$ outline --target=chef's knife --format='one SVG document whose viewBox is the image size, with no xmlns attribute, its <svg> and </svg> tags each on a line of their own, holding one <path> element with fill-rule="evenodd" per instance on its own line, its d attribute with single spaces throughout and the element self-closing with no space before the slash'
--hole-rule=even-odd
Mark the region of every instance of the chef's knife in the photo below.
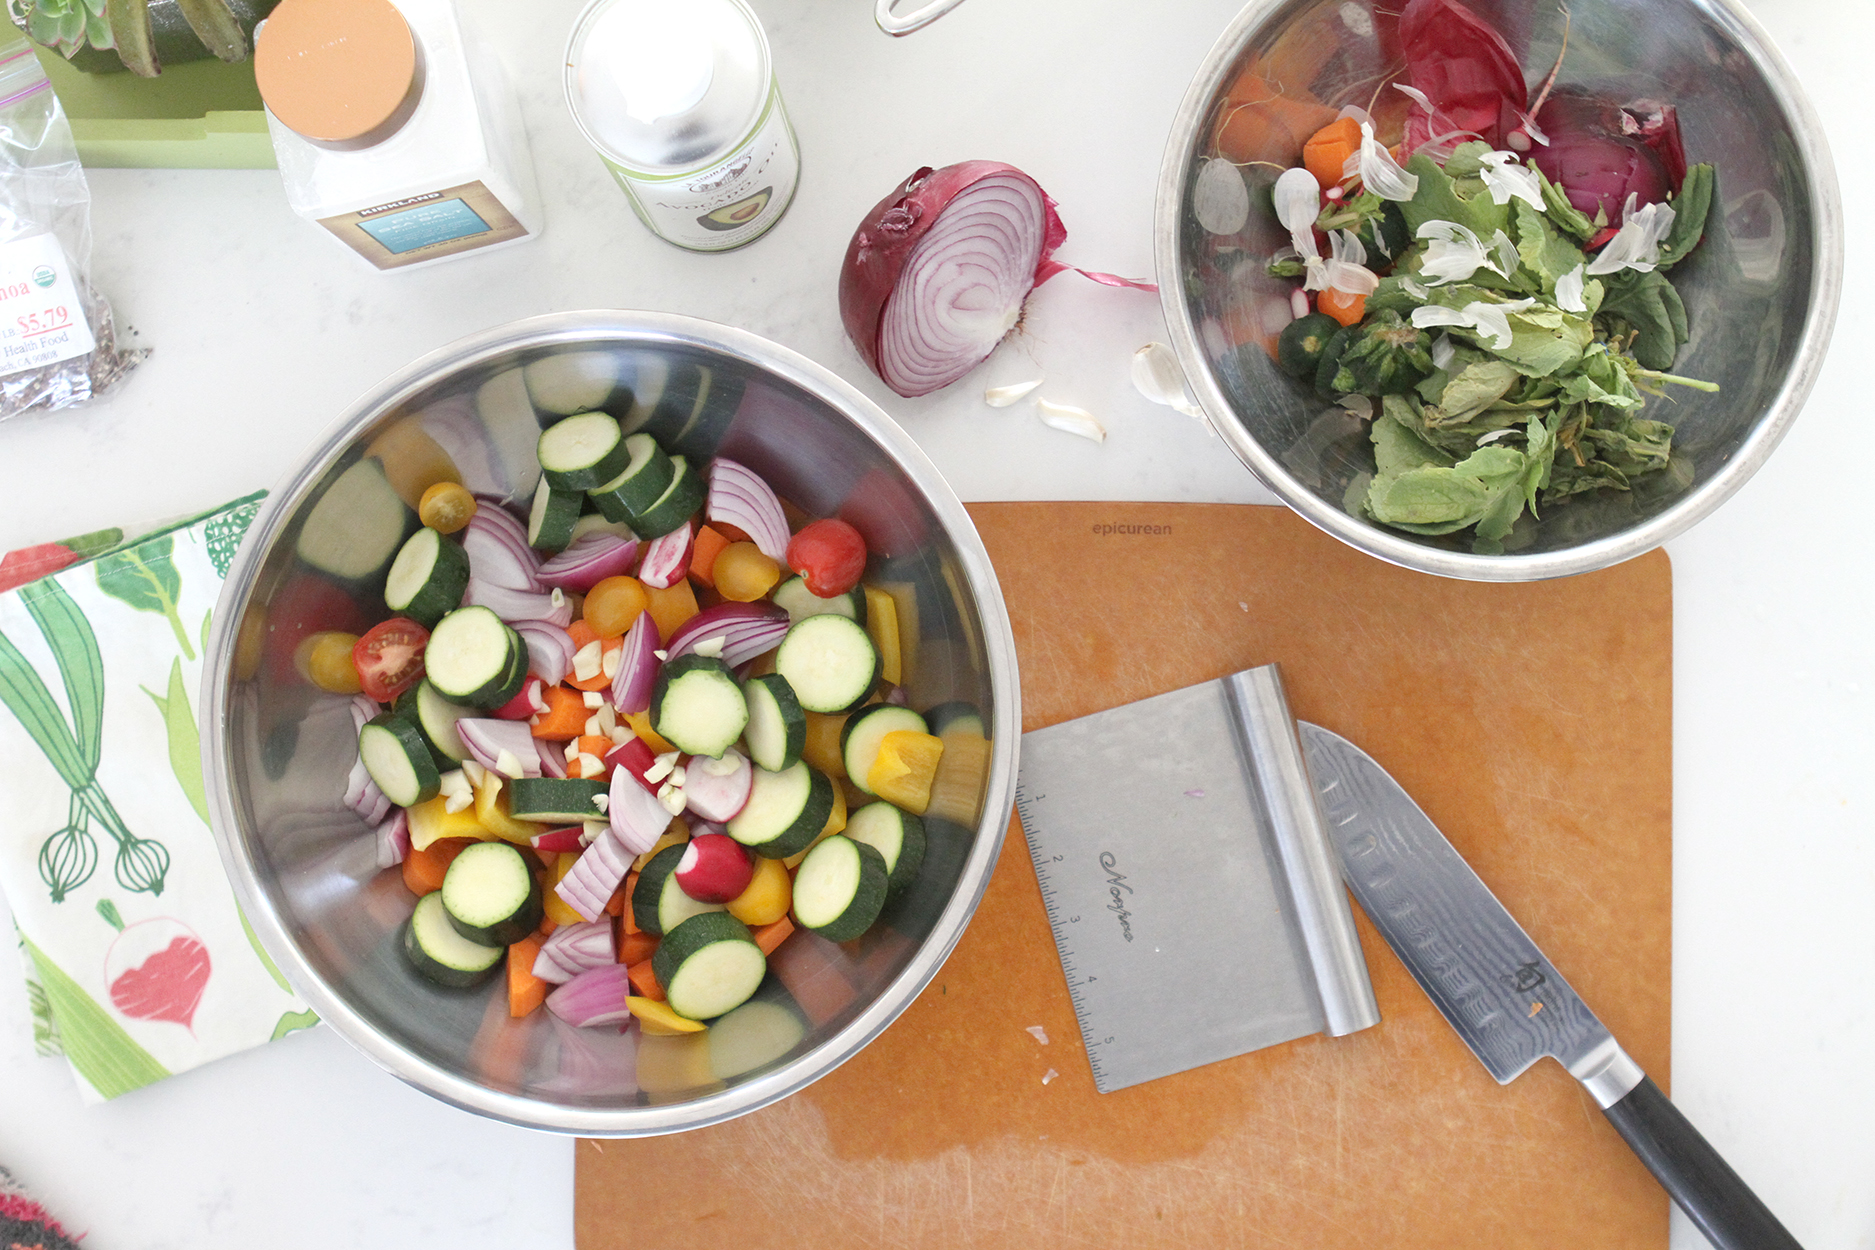
<svg viewBox="0 0 1875 1250">
<path fill-rule="evenodd" d="M 1298 722 L 1299 737 L 1349 889 L 1410 973 L 1481 1062 L 1500 1083 L 1508 1083 L 1546 1055 L 1555 1058 L 1590 1091 L 1616 1130 L 1718 1250 L 1801 1250 L 1797 1241 L 1622 1048 L 1402 787 L 1375 761 L 1348 741 L 1313 724 Z"/>
</svg>

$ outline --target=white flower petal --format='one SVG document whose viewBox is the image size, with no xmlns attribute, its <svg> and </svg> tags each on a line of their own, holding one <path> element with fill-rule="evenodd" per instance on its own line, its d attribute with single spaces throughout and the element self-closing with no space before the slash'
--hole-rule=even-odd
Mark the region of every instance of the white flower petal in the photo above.
<svg viewBox="0 0 1875 1250">
<path fill-rule="evenodd" d="M 1518 268 L 1521 258 L 1515 245 L 1504 231 L 1500 229 L 1494 232 L 1491 247 L 1497 263 L 1493 268 L 1503 277 L 1509 278 Z"/>
<path fill-rule="evenodd" d="M 1463 311 L 1481 336 L 1487 336 L 1491 340 L 1489 344 L 1494 350 L 1501 350 L 1512 344 L 1513 338 L 1506 313 L 1506 306 L 1490 304 L 1481 301 L 1468 304 Z"/>
<path fill-rule="evenodd" d="M 1428 298 L 1429 293 L 1425 286 L 1408 277 L 1401 277 L 1400 281 L 1401 289 L 1417 299 L 1424 300 Z"/>
<path fill-rule="evenodd" d="M 1448 368 L 1455 358 L 1456 349 L 1449 335 L 1441 334 L 1434 342 L 1431 349 L 1431 358 L 1436 368 L 1443 369 Z"/>
<path fill-rule="evenodd" d="M 1379 281 L 1378 275 L 1361 265 L 1341 260 L 1331 260 L 1325 263 L 1326 278 L 1325 286 L 1350 295 L 1364 296 L 1371 294 L 1377 289 Z"/>
<path fill-rule="evenodd" d="M 1458 223 L 1435 219 L 1424 222 L 1417 232 L 1417 237 L 1429 243 L 1421 257 L 1420 275 L 1432 285 L 1468 280 L 1479 268 L 1490 264 L 1484 246 L 1470 229 Z"/>
<path fill-rule="evenodd" d="M 1334 260 L 1348 262 L 1359 265 L 1365 264 L 1367 258 L 1365 248 L 1357 236 L 1348 230 L 1332 231 L 1330 236 L 1331 254 Z"/>
<path fill-rule="evenodd" d="M 1588 311 L 1584 295 L 1585 275 L 1585 264 L 1579 264 L 1558 279 L 1555 288 L 1555 299 L 1558 307 L 1566 311 L 1579 313 Z"/>
<path fill-rule="evenodd" d="M 1052 428 L 1075 434 L 1099 443 L 1104 441 L 1106 434 L 1104 427 L 1085 410 L 1065 405 L 1059 405 L 1043 399 L 1036 402 L 1041 421 Z"/>
<path fill-rule="evenodd" d="M 1427 305 L 1413 311 L 1411 321 L 1416 327 L 1453 326 L 1469 329 L 1489 340 L 1493 350 L 1501 350 L 1511 344 L 1513 337 L 1508 321 L 1509 314 L 1525 311 L 1535 303 L 1532 299 L 1500 303 L 1475 301 L 1458 310 L 1436 305 Z"/>
<path fill-rule="evenodd" d="M 1000 408 L 1012 405 L 1041 385 L 1043 380 L 1038 378 L 1031 381 L 987 388 L 984 397 L 985 404 L 992 407 Z"/>
<path fill-rule="evenodd" d="M 1328 271 L 1326 262 L 1318 254 L 1306 257 L 1305 263 L 1306 271 L 1302 291 L 1312 291 L 1325 289 L 1328 284 Z"/>
<path fill-rule="evenodd" d="M 1418 177 L 1405 172 L 1395 161 L 1387 149 L 1377 142 L 1371 122 L 1362 122 L 1361 127 L 1362 141 L 1359 153 L 1359 171 L 1364 187 L 1384 199 L 1403 202 L 1412 200 L 1418 188 Z"/>
<path fill-rule="evenodd" d="M 1484 155 L 1481 176 L 1496 205 L 1506 205 L 1514 198 L 1521 199 L 1540 211 L 1545 208 L 1535 172 L 1515 162 L 1514 153 L 1494 151 Z"/>
<path fill-rule="evenodd" d="M 1278 177 L 1272 192 L 1273 203 L 1278 220 L 1291 234 L 1292 243 L 1299 255 L 1305 259 L 1320 255 L 1313 234 L 1314 224 L 1320 212 L 1320 184 L 1308 170 L 1297 167 L 1286 170 Z"/>
<path fill-rule="evenodd" d="M 1667 203 L 1650 204 L 1637 210 L 1633 207 L 1634 195 L 1630 194 L 1622 225 L 1616 234 L 1586 267 L 1586 274 L 1598 276 L 1629 268 L 1642 272 L 1651 271 L 1657 263 L 1660 243 L 1670 231 L 1676 211 Z"/>
<path fill-rule="evenodd" d="M 1241 231 L 1248 222 L 1251 208 L 1250 196 L 1242 172 L 1228 160 L 1214 158 L 1205 162 L 1194 180 L 1191 199 L 1193 213 L 1200 225 L 1211 234 L 1231 235 Z"/>
<path fill-rule="evenodd" d="M 1514 427 L 1507 427 L 1488 432 L 1480 436 L 1476 441 L 1476 445 L 1482 447 L 1503 438 L 1511 436 L 1520 432 Z"/>
<path fill-rule="evenodd" d="M 1424 92 L 1410 85 L 1397 82 L 1393 84 L 1395 89 L 1406 95 L 1415 102 L 1430 115 L 1435 112 L 1435 108 L 1430 99 Z"/>
<path fill-rule="evenodd" d="M 1410 321 L 1415 327 L 1424 329 L 1440 326 L 1472 327 L 1474 323 L 1463 311 L 1434 304 L 1428 304 L 1415 309 L 1411 315 Z"/>
</svg>

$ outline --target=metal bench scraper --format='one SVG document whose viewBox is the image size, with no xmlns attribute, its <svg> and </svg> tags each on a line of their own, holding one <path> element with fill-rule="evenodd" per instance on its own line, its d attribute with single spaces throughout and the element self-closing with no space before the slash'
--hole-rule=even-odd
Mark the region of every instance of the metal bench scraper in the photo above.
<svg viewBox="0 0 1875 1250">
<path fill-rule="evenodd" d="M 1024 734 L 1016 802 L 1098 1091 L 1105 1093 L 1314 1033 L 1342 1036 L 1378 1023 L 1379 1015 L 1340 875 L 1276 667 L 1268 665 Z"/>
</svg>

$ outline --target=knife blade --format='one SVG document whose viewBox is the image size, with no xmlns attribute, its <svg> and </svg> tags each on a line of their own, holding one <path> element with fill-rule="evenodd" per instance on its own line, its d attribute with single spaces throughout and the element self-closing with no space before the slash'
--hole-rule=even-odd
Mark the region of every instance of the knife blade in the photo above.
<svg viewBox="0 0 1875 1250">
<path fill-rule="evenodd" d="M 1627 1053 L 1404 789 L 1373 759 L 1349 741 L 1319 726 L 1298 721 L 1299 736 L 1330 836 L 1340 856 L 1345 883 L 1369 918 L 1451 1026 L 1495 1079 L 1507 1084 L 1545 1056 L 1555 1058 L 1590 1092 L 1618 1132 L 1713 1245 L 1723 1250 L 1801 1250 L 1795 1239 Z"/>
</svg>

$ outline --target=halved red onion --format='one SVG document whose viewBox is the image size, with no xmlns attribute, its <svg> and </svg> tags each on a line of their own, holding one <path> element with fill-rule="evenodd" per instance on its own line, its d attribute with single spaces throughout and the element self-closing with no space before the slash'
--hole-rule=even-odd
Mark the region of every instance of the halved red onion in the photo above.
<svg viewBox="0 0 1875 1250">
<path fill-rule="evenodd" d="M 531 846 L 538 851 L 556 853 L 576 852 L 584 850 L 587 845 L 583 826 L 569 826 L 564 828 L 549 830 L 530 839 Z"/>
<path fill-rule="evenodd" d="M 718 455 L 711 463 L 706 510 L 707 520 L 733 526 L 746 534 L 765 555 L 784 565 L 790 531 L 784 512 L 776 495 L 763 479 L 739 462 Z"/>
<path fill-rule="evenodd" d="M 546 1001 L 548 1010 L 568 1024 L 577 1027 L 594 1027 L 624 1023 L 631 1017 L 624 1000 L 631 993 L 626 967 L 614 964 L 592 968 L 575 976 L 548 995 Z"/>
<path fill-rule="evenodd" d="M 537 777 L 541 776 L 541 753 L 526 721 L 488 718 L 466 718 L 456 721 L 457 733 L 473 759 L 485 768 L 510 778 L 516 775 L 502 763 L 501 756 L 505 753 L 512 757 L 509 763 L 520 769 L 520 776 Z"/>
<path fill-rule="evenodd" d="M 463 596 L 463 606 L 486 606 L 507 623 L 516 624 L 526 621 L 544 622 L 564 628 L 572 619 L 571 603 L 562 591 L 536 592 L 513 588 L 484 580 L 476 573 L 472 572 Z"/>
<path fill-rule="evenodd" d="M 694 758 L 686 762 L 683 790 L 687 810 L 711 822 L 724 823 L 737 815 L 748 801 L 754 780 L 753 767 L 745 756 L 731 749 L 719 760 L 706 757 Z"/>
<path fill-rule="evenodd" d="M 571 637 L 562 626 L 542 621 L 516 621 L 513 626 L 526 644 L 529 652 L 529 672 L 548 685 L 558 685 L 571 668 L 575 648 Z M 569 604 L 568 609 L 569 624 L 571 617 Z"/>
<path fill-rule="evenodd" d="M 615 825 L 588 846 L 570 871 L 555 887 L 556 893 L 586 921 L 596 920 L 602 913 L 639 851 L 627 849 L 616 834 Z"/>
<path fill-rule="evenodd" d="M 613 929 L 610 918 L 559 926 L 543 943 L 532 969 L 535 976 L 552 983 L 564 983 L 584 972 L 616 963 L 617 955 Z"/>
<path fill-rule="evenodd" d="M 673 659 L 696 650 L 699 643 L 719 636 L 724 641 L 719 657 L 732 668 L 777 646 L 788 631 L 791 622 L 786 610 L 766 602 L 745 603 L 727 602 L 705 609 L 677 629 L 670 641 L 667 655 Z"/>
<path fill-rule="evenodd" d="M 639 544 L 636 539 L 623 538 L 614 534 L 594 532 L 582 536 L 570 546 L 541 565 L 538 572 L 538 579 L 544 585 L 581 593 L 587 592 L 602 579 L 628 572 L 636 558 Z"/>
<path fill-rule="evenodd" d="M 477 512 L 462 532 L 464 553 L 469 557 L 472 579 L 513 590 L 537 592 L 543 588 L 538 575 L 540 563 L 538 554 L 528 545 L 525 528 L 501 507 L 478 506 Z"/>
<path fill-rule="evenodd" d="M 659 661 L 655 653 L 663 647 L 658 627 L 649 611 L 641 613 L 624 637 L 617 667 L 611 687 L 612 702 L 620 712 L 635 714 L 648 710 L 656 678 Z"/>
<path fill-rule="evenodd" d="M 617 842 L 629 853 L 628 859 L 648 851 L 667 828 L 672 818 L 653 793 L 644 786 L 639 778 L 625 768 L 614 771 L 610 785 L 607 815 L 612 839 L 601 838 L 595 847 L 608 840 Z"/>
<path fill-rule="evenodd" d="M 376 830 L 378 868 L 389 868 L 403 863 L 409 853 L 410 843 L 407 810 L 396 806 L 388 818 L 379 824 Z"/>
<path fill-rule="evenodd" d="M 691 525 L 687 522 L 682 526 L 651 541 L 646 548 L 638 577 L 644 584 L 660 589 L 667 589 L 685 576 L 688 568 L 692 537 Z"/>
</svg>

